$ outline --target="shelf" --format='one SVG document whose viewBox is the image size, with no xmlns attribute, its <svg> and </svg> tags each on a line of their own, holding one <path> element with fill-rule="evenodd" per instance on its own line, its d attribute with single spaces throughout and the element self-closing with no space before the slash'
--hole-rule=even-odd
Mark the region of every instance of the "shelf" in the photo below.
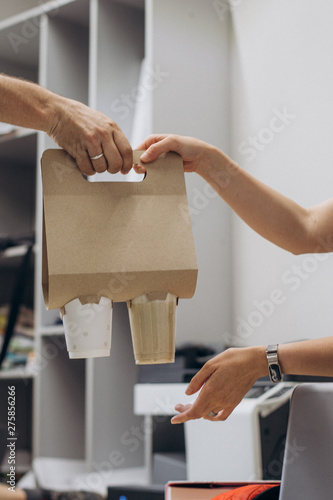
<svg viewBox="0 0 333 500">
<path fill-rule="evenodd" d="M 0 158 L 1 166 L 6 163 L 10 163 L 12 168 L 17 164 L 22 164 L 30 166 L 35 169 L 36 163 L 36 152 L 37 132 L 30 129 L 22 128 L 17 128 L 13 133 L 6 135 L 0 136 L 0 145 L 1 143 Z"/>
<path fill-rule="evenodd" d="M 112 469 L 112 465 L 110 462 L 110 471 L 106 470 L 104 465 L 101 473 L 95 471 L 90 473 L 86 472 L 85 462 L 81 460 L 57 459 L 44 457 L 33 460 L 33 467 L 36 477 L 38 483 L 41 488 L 59 491 L 69 489 L 91 491 L 105 495 L 107 494 L 107 487 L 114 485 L 127 485 L 131 484 L 140 485 L 148 485 L 147 470 L 143 467 L 137 467 L 125 468 L 117 470 Z"/>
<path fill-rule="evenodd" d="M 77 8 L 76 2 L 71 2 L 64 5 L 58 9 L 57 15 L 57 19 L 68 21 L 85 27 L 89 27 L 89 0 L 81 0 L 80 5 L 80 9 Z"/>
<path fill-rule="evenodd" d="M 0 20 L 0 66 L 2 72 L 34 81 L 61 95 L 81 101 L 111 117 L 135 145 L 153 130 L 198 136 L 219 147 L 220 136 L 229 131 L 224 128 L 225 115 L 229 108 L 228 96 L 224 94 L 229 80 L 226 50 L 229 34 L 212 9 L 207 9 L 203 1 L 163 2 L 156 0 L 52 0 L 31 0 L 28 5 L 36 7 L 20 13 L 17 6 L 10 7 L 12 18 Z M 56 146 L 48 135 L 27 129 L 17 128 L 0 136 L 0 168 L 1 180 L 0 213 L 0 233 L 15 236 L 35 231 L 34 264 L 29 267 L 25 304 L 34 309 L 36 362 L 31 368 L 32 373 L 22 367 L 0 372 L 0 381 L 4 388 L 10 381 L 20 387 L 20 416 L 32 420 L 21 424 L 30 441 L 26 447 L 24 442 L 20 448 L 31 448 L 33 457 L 52 457 L 59 460 L 59 475 L 52 472 L 41 476 L 41 482 L 48 477 L 60 487 L 95 484 L 88 471 L 100 480 L 104 494 L 108 484 L 148 484 L 149 468 L 140 466 L 147 460 L 144 439 L 136 436 L 137 430 L 144 433 L 148 405 L 156 415 L 174 414 L 173 405 L 185 397 L 183 393 L 174 393 L 175 384 L 166 392 L 158 384 L 143 394 L 137 387 L 135 412 L 133 406 L 133 389 L 138 379 L 139 368 L 134 362 L 127 304 L 114 304 L 111 354 L 110 358 L 70 360 L 68 356 L 63 325 L 56 323 L 59 319 L 59 310 L 46 310 L 42 294 L 42 186 L 39 164 L 43 150 Z M 211 240 L 220 246 L 224 218 L 213 211 L 215 202 L 209 199 L 210 207 L 206 210 L 198 209 L 193 236 L 197 239 L 198 261 L 202 271 L 195 301 L 184 301 L 177 317 L 178 341 L 183 342 L 191 335 L 191 342 L 200 336 L 203 329 L 218 339 L 223 328 L 223 311 L 220 306 L 224 299 L 221 286 L 221 259 L 206 259 L 206 242 Z M 23 246 L 6 250 L 0 261 L 0 304 L 10 304 L 10 294 L 15 282 L 17 266 L 25 251 Z M 189 203 L 193 205 L 198 193 L 204 192 L 200 177 L 189 176 Z M 103 468 L 114 450 L 120 450 L 122 465 Z M 6 408 L 0 404 L 0 421 L 6 422 Z M 207 296 L 205 282 L 214 293 Z M 104 472 L 98 474 L 99 463 Z M 207 318 L 214 318 L 207 327 Z"/>
<path fill-rule="evenodd" d="M 88 79 L 89 57 L 89 32 L 88 21 L 89 3 L 85 0 L 81 0 L 81 7 L 78 12 L 77 5 L 70 4 L 64 7 L 60 8 L 56 16 L 50 17 L 45 25 L 48 41 L 42 49 L 42 58 L 53 62 L 52 65 L 48 65 L 45 72 L 45 84 L 48 89 L 56 93 L 87 104 L 88 102 Z M 68 12 L 72 12 L 71 17 Z M 76 11 L 76 18 L 74 14 Z"/>
<path fill-rule="evenodd" d="M 9 248 L 2 252 L 0 252 L 0 270 L 2 277 L 2 289 L 12 290 L 15 285 L 17 272 L 27 250 L 27 245 L 19 245 L 21 246 L 13 247 Z M 31 280 L 34 268 L 34 258 L 31 254 L 30 258 L 27 281 Z M 0 298 L 0 303 L 2 301 Z M 10 280 L 8 283 L 8 279 Z M 0 295 L 1 298 L 1 292 Z"/>
<path fill-rule="evenodd" d="M 27 249 L 27 245 L 18 245 L 20 246 L 11 247 L 5 250 L 1 253 L 0 254 L 1 259 L 10 259 L 23 256 L 26 253 Z M 36 248 L 34 245 L 33 249 L 34 253 Z"/>
<path fill-rule="evenodd" d="M 31 468 L 31 453 L 29 450 L 17 449 L 15 451 L 15 470 L 16 474 L 24 474 L 28 472 Z M 8 472 L 9 468 L 8 462 L 9 458 L 9 452 L 7 452 L 4 458 L 0 467 L 1 472 L 6 473 Z"/>
<path fill-rule="evenodd" d="M 11 380 L 18 379 L 32 379 L 35 377 L 35 373 L 29 371 L 24 367 L 21 368 L 16 368 L 5 370 L 1 370 L 0 373 L 0 380 L 7 379 Z"/>
<path fill-rule="evenodd" d="M 12 127 L 7 129 L 11 131 L 6 132 L 2 132 L 0 135 L 0 144 L 2 144 L 2 148 L 4 147 L 2 143 L 10 142 L 14 140 L 19 138 L 33 136 L 33 135 L 37 135 L 37 131 L 36 131 L 32 129 L 21 127 Z"/>
<path fill-rule="evenodd" d="M 1 71 L 6 74 L 21 77 L 37 82 L 38 78 L 39 39 L 39 24 L 30 23 L 30 26 L 25 22 L 18 22 L 18 23 L 0 31 L 0 49 Z"/>
<path fill-rule="evenodd" d="M 45 457 L 39 457 L 33 460 L 33 470 L 38 484 L 40 488 L 58 491 L 64 491 L 73 489 L 74 485 L 74 478 L 79 474 L 83 474 L 85 471 L 85 464 L 84 460 L 74 459 L 55 458 Z"/>
<path fill-rule="evenodd" d="M 62 324 L 58 324 L 60 325 L 52 325 L 41 327 L 39 331 L 39 335 L 44 336 L 50 336 L 63 335 L 64 333 L 64 328 Z"/>
<path fill-rule="evenodd" d="M 131 136 L 135 104 L 137 100 L 136 92 L 138 88 L 141 66 L 144 55 L 144 13 L 123 2 L 109 2 L 104 0 L 98 3 L 98 30 L 95 34 L 96 38 L 96 52 L 95 56 L 98 63 L 95 76 L 96 82 L 96 91 L 90 104 L 107 115 L 111 115 L 127 137 Z M 124 96 L 128 96 L 130 100 L 129 105 L 123 103 Z M 116 67 L 116 71 L 111 70 Z"/>
<path fill-rule="evenodd" d="M 145 0 L 115 0 L 115 3 L 118 3 L 128 5 L 135 8 L 142 10 L 144 10 L 145 2 Z"/>
<path fill-rule="evenodd" d="M 85 460 L 85 387 L 84 382 L 86 375 L 86 363 L 84 359 L 71 360 L 68 356 L 65 339 L 54 336 L 46 336 L 41 339 L 39 351 L 40 355 L 39 362 L 40 367 L 38 381 L 40 404 L 39 413 L 36 418 L 35 424 L 40 433 L 40 449 L 39 456 L 80 460 Z"/>
<path fill-rule="evenodd" d="M 20 25 L 29 21 L 33 23 L 33 26 L 39 26 L 39 16 L 49 13 L 50 16 L 58 14 L 60 8 L 65 5 L 73 3 L 75 4 L 75 0 L 31 0 L 29 9 L 22 11 L 22 7 L 15 4 L 17 3 L 13 3 L 14 5 L 10 7 L 11 11 L 8 18 L 0 19 L 0 30 L 4 31 L 9 28 L 15 27 L 16 25 Z M 79 17 L 80 15 L 80 11 L 77 11 Z M 31 5 L 34 1 L 35 6 Z"/>
<path fill-rule="evenodd" d="M 24 131 L 20 130 L 17 136 L 11 138 L 7 137 L 1 144 L 0 153 L 1 190 L 0 205 L 0 213 L 7 215 L 1 218 L 0 225 L 0 233 L 9 235 L 13 237 L 33 232 L 35 229 L 35 190 L 36 176 L 37 134 L 30 131 Z"/>
</svg>

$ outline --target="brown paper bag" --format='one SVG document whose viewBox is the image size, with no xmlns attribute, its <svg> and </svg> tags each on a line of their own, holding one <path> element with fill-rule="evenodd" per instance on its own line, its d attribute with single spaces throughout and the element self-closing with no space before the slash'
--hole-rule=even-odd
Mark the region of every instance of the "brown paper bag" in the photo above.
<svg viewBox="0 0 333 500">
<path fill-rule="evenodd" d="M 81 303 L 98 303 L 101 296 L 116 302 L 129 301 L 143 295 L 152 296 L 157 292 L 167 293 L 179 298 L 190 298 L 194 294 L 197 277 L 197 266 L 181 156 L 174 153 L 169 153 L 146 166 L 147 174 L 142 182 L 89 182 L 84 178 L 71 157 L 62 150 L 46 150 L 42 158 L 43 200 L 44 204 L 43 221 L 43 290 L 45 303 L 48 309 L 62 308 L 71 301 L 80 298 Z M 141 152 L 136 151 L 133 160 L 138 164 Z"/>
</svg>

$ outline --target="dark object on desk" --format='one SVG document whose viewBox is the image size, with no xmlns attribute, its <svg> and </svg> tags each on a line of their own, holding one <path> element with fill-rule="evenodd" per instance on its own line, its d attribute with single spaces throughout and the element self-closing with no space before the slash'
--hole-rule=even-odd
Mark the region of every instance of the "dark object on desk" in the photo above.
<svg viewBox="0 0 333 500">
<path fill-rule="evenodd" d="M 276 486 L 275 486 L 261 493 L 257 496 L 256 496 L 254 500 L 279 500 L 280 489 L 280 485 Z"/>
<path fill-rule="evenodd" d="M 164 500 L 164 495 L 165 491 L 164 487 L 144 486 L 116 486 L 114 487 L 108 487 L 108 493 L 107 500 Z"/>
<path fill-rule="evenodd" d="M 12 294 L 11 305 L 3 343 L 0 355 L 0 370 L 3 361 L 6 356 L 8 347 L 12 336 L 22 300 L 25 288 L 30 261 L 30 259 L 34 243 L 34 235 L 28 235 L 30 236 L 19 237 L 14 239 L 1 237 L 0 240 L 0 250 L 3 251 L 8 248 L 16 246 L 26 245 L 26 252 L 23 257 L 19 267 L 15 286 Z"/>
<path fill-rule="evenodd" d="M 221 351 L 220 347 L 217 349 L 208 345 L 186 344 L 176 349 L 175 363 L 172 363 L 160 365 L 140 365 L 138 373 L 138 383 L 188 383 L 192 378 L 209 359 Z"/>
</svg>

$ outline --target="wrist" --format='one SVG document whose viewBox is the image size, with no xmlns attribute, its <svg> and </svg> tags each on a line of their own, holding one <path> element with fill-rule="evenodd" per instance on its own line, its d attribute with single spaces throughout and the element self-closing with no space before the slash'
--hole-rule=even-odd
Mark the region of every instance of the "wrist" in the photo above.
<svg viewBox="0 0 333 500">
<path fill-rule="evenodd" d="M 237 164 L 232 161 L 224 152 L 213 146 L 209 146 L 205 150 L 203 154 L 204 161 L 201 161 L 196 171 L 200 175 L 210 184 L 219 195 L 223 198 L 224 191 L 228 188 L 232 180 L 232 177 L 236 176 L 239 172 L 239 168 Z"/>
<path fill-rule="evenodd" d="M 268 369 L 267 356 L 266 352 L 267 350 L 267 346 L 257 346 L 249 348 L 253 350 L 253 364 L 254 362 L 257 378 L 259 378 L 264 377 L 268 375 Z"/>
<path fill-rule="evenodd" d="M 207 180 L 208 175 L 212 168 L 219 163 L 221 154 L 224 154 L 217 148 L 207 143 L 202 143 L 200 154 L 200 160 L 195 170 L 195 172 Z"/>
<path fill-rule="evenodd" d="M 44 126 L 43 131 L 47 133 L 52 139 L 54 135 L 54 132 L 59 125 L 62 119 L 64 112 L 66 109 L 65 102 L 65 98 L 56 94 L 50 92 L 47 99 L 45 106 L 45 115 Z"/>
</svg>

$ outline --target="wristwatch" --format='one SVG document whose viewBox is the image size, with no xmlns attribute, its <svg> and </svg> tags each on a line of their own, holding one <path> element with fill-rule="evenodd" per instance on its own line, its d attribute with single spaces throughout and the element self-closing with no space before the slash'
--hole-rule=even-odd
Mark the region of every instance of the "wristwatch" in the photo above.
<svg viewBox="0 0 333 500">
<path fill-rule="evenodd" d="M 268 345 L 266 353 L 267 357 L 268 366 L 269 374 L 270 378 L 273 383 L 277 383 L 282 381 L 283 380 L 283 376 L 278 360 L 278 345 L 276 344 L 274 345 Z"/>
</svg>

